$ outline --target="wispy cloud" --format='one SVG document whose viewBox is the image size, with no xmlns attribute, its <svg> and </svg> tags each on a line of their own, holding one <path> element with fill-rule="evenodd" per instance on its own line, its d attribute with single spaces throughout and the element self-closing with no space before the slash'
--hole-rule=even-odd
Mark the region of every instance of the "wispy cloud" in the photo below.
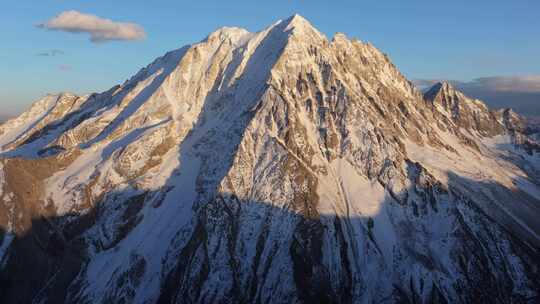
<svg viewBox="0 0 540 304">
<path fill-rule="evenodd" d="M 52 57 L 60 55 L 62 55 L 65 53 L 62 50 L 54 49 L 50 50 L 49 50 L 41 52 L 36 54 L 36 56 L 48 57 Z"/>
<path fill-rule="evenodd" d="M 86 33 L 90 35 L 90 41 L 97 43 L 119 40 L 127 41 L 140 40 L 146 37 L 145 31 L 140 25 L 133 23 L 121 22 L 117 22 L 90 14 L 86 14 L 73 10 L 69 10 L 61 13 L 57 16 L 43 23 L 37 25 L 37 27 L 49 30 L 62 31 L 73 33 Z"/>
<path fill-rule="evenodd" d="M 443 79 L 416 79 L 411 81 L 416 85 L 417 89 L 418 88 L 422 90 L 426 89 L 434 85 L 442 80 Z"/>
<path fill-rule="evenodd" d="M 515 76 L 505 77 L 501 76 L 495 77 L 485 77 L 476 79 L 470 82 L 467 82 L 462 85 L 472 88 L 505 92 L 540 92 L 540 75 L 529 75 L 527 76 Z"/>
<path fill-rule="evenodd" d="M 58 64 L 58 69 L 62 71 L 70 71 L 72 70 L 72 66 L 70 65 L 64 64 L 60 64 L 59 66 Z"/>
</svg>

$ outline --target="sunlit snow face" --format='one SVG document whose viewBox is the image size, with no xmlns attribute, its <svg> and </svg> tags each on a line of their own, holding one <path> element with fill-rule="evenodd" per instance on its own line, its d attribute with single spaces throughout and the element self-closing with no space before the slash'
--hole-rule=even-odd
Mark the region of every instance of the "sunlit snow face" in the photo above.
<svg viewBox="0 0 540 304">
<path fill-rule="evenodd" d="M 330 164 L 330 168 L 333 172 L 329 176 L 319 178 L 319 188 L 317 192 L 320 199 L 318 206 L 318 210 L 321 215 L 343 215 L 365 217 L 372 217 L 378 215 L 385 200 L 385 189 L 376 181 L 370 181 L 365 177 L 360 175 L 352 165 L 347 160 L 337 159 Z"/>
</svg>

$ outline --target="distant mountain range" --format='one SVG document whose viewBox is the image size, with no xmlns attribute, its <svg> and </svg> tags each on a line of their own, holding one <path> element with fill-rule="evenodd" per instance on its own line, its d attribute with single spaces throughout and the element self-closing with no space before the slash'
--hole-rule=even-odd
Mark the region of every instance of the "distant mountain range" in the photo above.
<svg viewBox="0 0 540 304">
<path fill-rule="evenodd" d="M 0 123 L 3 123 L 4 122 L 10 118 L 11 118 L 11 116 L 3 114 L 0 114 Z"/>
<path fill-rule="evenodd" d="M 481 78 L 471 82 L 453 81 L 448 81 L 454 86 L 468 96 L 485 101 L 491 107 L 495 109 L 507 108 L 511 108 L 519 114 L 529 117 L 540 117 L 540 92 L 537 90 L 527 90 L 518 84 L 513 84 L 516 87 L 512 87 L 512 82 L 516 82 L 520 79 L 515 80 L 511 77 L 487 77 Z M 413 81 L 421 90 L 426 90 L 441 80 L 415 80 Z M 504 81 L 510 83 L 510 85 L 501 90 L 489 82 L 495 82 L 500 78 Z M 540 82 L 538 79 L 535 83 Z"/>
<path fill-rule="evenodd" d="M 257 32 L 228 27 L 217 30 L 202 41 L 164 54 L 124 83 L 104 92 L 81 96 L 66 93 L 46 96 L 17 118 L 0 126 L 0 298 L 2 303 L 540 303 L 540 148 L 529 121 L 510 109 L 492 110 L 483 101 L 468 97 L 446 81 L 434 84 L 423 94 L 375 46 L 338 34 L 329 39 L 297 14 Z"/>
<path fill-rule="evenodd" d="M 510 107 L 522 115 L 529 117 L 540 117 L 540 92 L 506 92 L 483 90 L 477 90 L 470 88 L 463 88 L 463 92 L 470 96 L 486 101 L 490 107 L 497 108 L 506 108 Z"/>
</svg>

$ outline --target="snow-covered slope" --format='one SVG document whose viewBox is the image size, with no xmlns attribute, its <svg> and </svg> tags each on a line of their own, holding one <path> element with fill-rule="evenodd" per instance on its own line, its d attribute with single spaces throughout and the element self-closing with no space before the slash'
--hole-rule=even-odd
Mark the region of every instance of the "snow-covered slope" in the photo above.
<svg viewBox="0 0 540 304">
<path fill-rule="evenodd" d="M 209 35 L 204 41 L 167 53 L 123 84 L 103 93 L 80 97 L 67 94 L 46 97 L 21 116 L 0 126 L 0 282 L 0 295 L 5 302 L 68 303 L 137 303 L 236 302 L 294 303 L 331 302 L 344 303 L 443 302 L 533 302 L 539 300 L 540 198 L 538 143 L 527 136 L 519 116 L 508 112 L 492 112 L 480 101 L 470 99 L 447 84 L 437 84 L 423 96 L 380 51 L 368 43 L 350 39 L 339 33 L 329 40 L 301 16 L 295 15 L 254 34 L 240 28 L 223 28 Z"/>
</svg>

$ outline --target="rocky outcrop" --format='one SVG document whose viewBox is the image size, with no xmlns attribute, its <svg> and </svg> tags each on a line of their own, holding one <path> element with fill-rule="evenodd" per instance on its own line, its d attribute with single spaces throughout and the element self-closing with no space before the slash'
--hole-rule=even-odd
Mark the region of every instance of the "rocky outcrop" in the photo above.
<svg viewBox="0 0 540 304">
<path fill-rule="evenodd" d="M 504 127 L 509 127 L 506 124 L 509 120 L 497 113 L 489 110 L 485 103 L 479 100 L 468 98 L 462 93 L 455 89 L 452 85 L 447 82 L 442 82 L 434 85 L 424 94 L 424 98 L 429 102 L 446 118 L 450 120 L 460 128 L 477 132 L 483 136 L 490 136 L 498 135 L 504 132 Z"/>
</svg>

